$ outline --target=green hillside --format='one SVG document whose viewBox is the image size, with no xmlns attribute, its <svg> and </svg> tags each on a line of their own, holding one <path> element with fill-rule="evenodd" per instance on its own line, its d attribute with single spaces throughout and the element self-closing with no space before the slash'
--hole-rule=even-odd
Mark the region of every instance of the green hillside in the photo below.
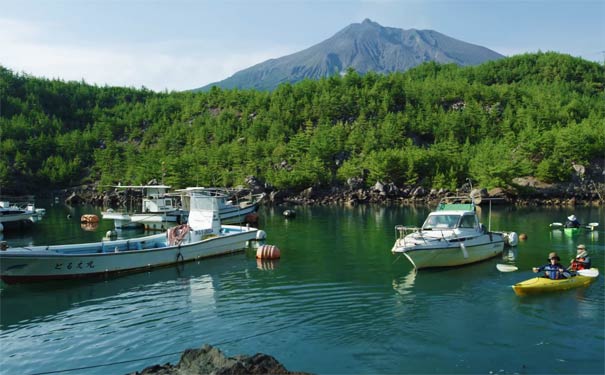
<svg viewBox="0 0 605 375">
<path fill-rule="evenodd" d="M 350 178 L 362 178 L 368 186 L 378 181 L 404 186 L 457 188 L 468 178 L 485 187 L 508 186 L 515 177 L 533 175 L 545 181 L 566 181 L 571 177 L 571 162 L 585 164 L 604 157 L 605 143 L 605 69 L 599 64 L 555 53 L 539 53 L 512 57 L 472 67 L 428 63 L 403 73 L 361 75 L 351 70 L 344 76 L 282 85 L 272 92 L 213 89 L 205 93 L 162 93 L 126 88 L 92 86 L 84 83 L 42 79 L 21 75 L 0 67 L 0 182 L 2 194 L 39 192 L 93 182 L 104 184 L 141 184 L 155 178 L 175 187 L 242 184 L 251 174 L 279 189 L 338 185 Z"/>
</svg>

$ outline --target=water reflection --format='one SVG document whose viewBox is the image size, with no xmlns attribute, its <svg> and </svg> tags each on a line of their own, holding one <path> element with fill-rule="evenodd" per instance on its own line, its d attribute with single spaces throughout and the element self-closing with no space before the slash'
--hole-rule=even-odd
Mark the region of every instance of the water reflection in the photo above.
<svg viewBox="0 0 605 375">
<path fill-rule="evenodd" d="M 42 319 L 92 301 L 115 298 L 122 294 L 143 290 L 157 290 L 163 284 L 181 280 L 189 284 L 189 279 L 195 279 L 198 284 L 193 290 L 200 292 L 200 283 L 209 286 L 215 275 L 238 266 L 245 266 L 246 257 L 242 254 L 228 255 L 225 259 L 214 258 L 157 269 L 147 272 L 127 275 L 68 281 L 55 281 L 42 283 L 9 285 L 2 284 L 0 291 L 0 296 L 2 300 L 0 304 L 0 328 L 4 329 L 18 322 Z"/>
<path fill-rule="evenodd" d="M 279 264 L 279 260 L 267 259 L 260 259 L 256 258 L 257 269 L 258 269 L 262 271 L 274 270 L 278 265 Z"/>
<path fill-rule="evenodd" d="M 519 247 L 515 246 L 513 247 L 507 248 L 506 247 L 502 253 L 502 260 L 513 264 L 517 257 L 518 248 Z"/>
<path fill-rule="evenodd" d="M 407 275 L 398 279 L 393 279 L 392 285 L 394 290 L 399 294 L 403 296 L 410 295 L 413 291 L 414 284 L 418 272 L 416 269 L 412 269 Z"/>
</svg>

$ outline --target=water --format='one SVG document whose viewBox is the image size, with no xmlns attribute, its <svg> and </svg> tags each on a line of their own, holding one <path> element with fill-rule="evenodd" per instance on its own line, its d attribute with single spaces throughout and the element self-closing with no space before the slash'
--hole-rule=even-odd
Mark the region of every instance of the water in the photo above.
<svg viewBox="0 0 605 375">
<path fill-rule="evenodd" d="M 414 272 L 407 259 L 390 254 L 396 224 L 419 225 L 428 213 L 428 208 L 360 206 L 352 208 L 334 207 L 296 207 L 297 218 L 285 220 L 281 214 L 284 208 L 260 208 L 261 227 L 268 233 L 268 242 L 281 248 L 282 259 L 272 262 L 256 262 L 254 250 L 209 260 L 108 279 L 0 287 L 0 374 L 28 374 L 73 369 L 65 374 L 124 374 L 156 363 L 177 362 L 181 351 L 208 343 L 217 346 L 228 355 L 266 353 L 279 359 L 288 369 L 324 374 L 487 373 L 512 374 L 603 373 L 605 365 L 605 288 L 603 276 L 587 288 L 533 297 L 517 297 L 509 286 L 534 275 L 528 269 L 545 263 L 548 252 L 557 251 L 565 263 L 574 256 L 577 243 L 586 243 L 594 264 L 605 272 L 605 224 L 603 208 L 576 208 L 573 212 L 584 222 L 601 222 L 600 232 L 583 231 L 571 237 L 548 229 L 548 223 L 561 221 L 572 212 L 567 209 L 493 207 L 491 218 L 492 229 L 511 230 L 527 234 L 529 238 L 503 257 L 513 258 L 520 271 L 500 274 L 495 266 L 502 258 L 459 268 Z M 3 235 L 10 245 L 92 241 L 100 239 L 113 224 L 103 222 L 95 232 L 83 231 L 78 222 L 82 213 L 99 213 L 89 206 L 68 211 L 65 205 L 46 206 L 48 214 L 33 230 L 22 235 Z M 484 223 L 488 224 L 488 208 L 480 210 Z"/>
</svg>

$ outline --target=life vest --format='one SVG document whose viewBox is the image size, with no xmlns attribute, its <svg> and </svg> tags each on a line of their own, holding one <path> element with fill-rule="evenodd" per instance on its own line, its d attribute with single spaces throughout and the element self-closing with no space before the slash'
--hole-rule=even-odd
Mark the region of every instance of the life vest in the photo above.
<svg viewBox="0 0 605 375">
<path fill-rule="evenodd" d="M 564 279 L 569 277 L 569 273 L 564 271 L 565 272 L 559 272 L 559 269 L 564 269 L 559 263 L 553 264 L 555 265 L 549 264 L 548 264 L 539 268 L 545 272 L 545 277 L 555 280 L 558 279 Z"/>
<path fill-rule="evenodd" d="M 584 265 L 585 258 L 577 258 L 572 261 L 571 270 L 573 271 L 584 270 L 585 268 L 585 263 Z"/>
</svg>

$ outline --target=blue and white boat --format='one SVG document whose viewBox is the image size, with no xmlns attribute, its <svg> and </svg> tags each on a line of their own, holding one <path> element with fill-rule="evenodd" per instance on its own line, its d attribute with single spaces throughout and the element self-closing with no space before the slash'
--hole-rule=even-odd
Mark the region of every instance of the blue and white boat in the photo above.
<svg viewBox="0 0 605 375">
<path fill-rule="evenodd" d="M 57 279 L 67 279 L 147 270 L 153 268 L 229 253 L 245 249 L 253 241 L 263 241 L 267 235 L 263 231 L 249 226 L 221 225 L 219 215 L 219 203 L 218 198 L 190 191 L 190 210 L 188 223 L 171 228 L 167 232 L 138 238 L 104 241 L 93 243 L 22 247 L 0 249 L 0 279 L 6 283 L 30 282 Z"/>
</svg>

